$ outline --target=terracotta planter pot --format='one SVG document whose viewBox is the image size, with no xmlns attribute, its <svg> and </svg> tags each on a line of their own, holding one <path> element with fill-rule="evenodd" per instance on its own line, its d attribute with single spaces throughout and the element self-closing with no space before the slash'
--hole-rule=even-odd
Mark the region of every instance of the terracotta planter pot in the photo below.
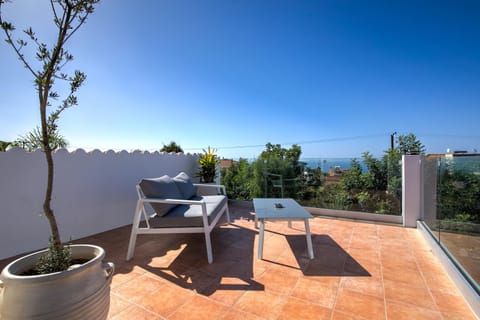
<svg viewBox="0 0 480 320">
<path fill-rule="evenodd" d="M 14 261 L 4 268 L 0 276 L 0 318 L 5 320 L 12 319 L 107 319 L 110 302 L 110 285 L 115 266 L 111 263 L 102 263 L 106 252 L 100 247 L 92 245 L 72 245 L 72 259 L 86 258 L 90 260 L 74 269 L 45 275 L 24 276 L 19 275 L 31 268 L 45 250 L 28 255 Z"/>
</svg>

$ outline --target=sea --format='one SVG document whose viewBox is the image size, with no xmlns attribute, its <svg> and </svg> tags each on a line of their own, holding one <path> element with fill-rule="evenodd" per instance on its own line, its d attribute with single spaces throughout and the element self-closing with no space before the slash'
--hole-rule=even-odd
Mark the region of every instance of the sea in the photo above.
<svg viewBox="0 0 480 320">
<path fill-rule="evenodd" d="M 352 166 L 351 164 L 353 159 L 356 159 L 362 168 L 362 172 L 368 172 L 368 169 L 361 157 L 357 158 L 322 158 L 300 158 L 300 161 L 306 163 L 306 167 L 313 169 L 320 168 L 324 172 L 328 172 L 332 168 L 338 167 L 342 170 L 349 170 Z M 480 176 L 480 155 L 476 155 L 474 156 L 470 156 L 447 158 L 443 158 L 441 166 L 449 169 L 462 170 L 468 172 L 472 172 Z M 254 159 L 248 159 L 250 163 L 256 160 Z"/>
<path fill-rule="evenodd" d="M 300 161 L 306 163 L 309 168 L 313 169 L 320 168 L 323 172 L 327 172 L 331 168 L 340 167 L 338 168 L 347 170 L 351 168 L 351 163 L 353 158 L 301 158 Z M 363 171 L 367 171 L 367 168 L 362 159 L 363 158 L 355 158 L 359 163 Z"/>
<path fill-rule="evenodd" d="M 322 172 L 328 172 L 330 168 L 334 168 L 338 167 L 342 170 L 347 170 L 351 168 L 351 163 L 354 158 L 300 158 L 299 161 L 305 163 L 308 168 L 314 169 L 321 168 Z M 361 157 L 355 158 L 361 166 L 363 172 L 367 172 L 368 170 L 367 166 L 366 166 Z M 254 162 L 257 159 L 251 158 L 246 160 L 250 163 Z"/>
</svg>

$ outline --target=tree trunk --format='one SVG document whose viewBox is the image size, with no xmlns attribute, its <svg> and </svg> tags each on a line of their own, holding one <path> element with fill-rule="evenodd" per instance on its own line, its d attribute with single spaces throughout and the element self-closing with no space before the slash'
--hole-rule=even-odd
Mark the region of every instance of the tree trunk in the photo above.
<svg viewBox="0 0 480 320">
<path fill-rule="evenodd" d="M 45 154 L 47 162 L 48 169 L 47 184 L 43 206 L 44 213 L 49 222 L 52 235 L 52 239 L 56 247 L 58 247 L 62 245 L 61 239 L 58 227 L 54 213 L 53 209 L 51 207 L 51 201 L 53 188 L 54 172 L 54 167 L 52 154 L 52 150 L 45 148 Z"/>
<path fill-rule="evenodd" d="M 43 205 L 43 211 L 50 224 L 52 240 L 56 247 L 61 247 L 62 245 L 60 234 L 53 209 L 51 207 L 51 201 L 53 189 L 54 173 L 54 165 L 51 146 L 50 145 L 50 136 L 48 126 L 47 114 L 46 110 L 48 103 L 48 83 L 45 87 L 39 82 L 38 88 L 40 104 L 41 126 L 43 142 L 43 148 L 47 163 L 47 183 Z"/>
<path fill-rule="evenodd" d="M 52 240 L 57 249 L 62 247 L 62 242 L 53 209 L 51 207 L 51 201 L 53 189 L 54 173 L 54 165 L 50 141 L 51 137 L 47 113 L 48 101 L 52 82 L 52 78 L 55 73 L 55 71 L 62 47 L 64 43 L 66 34 L 68 30 L 71 13 L 72 9 L 71 5 L 67 2 L 66 16 L 64 20 L 63 20 L 65 24 L 60 27 L 56 46 L 53 51 L 51 59 L 42 80 L 38 82 L 38 88 L 40 107 L 40 112 L 42 128 L 43 148 L 45 155 L 48 169 L 47 184 L 43 207 L 44 213 L 50 224 Z"/>
</svg>

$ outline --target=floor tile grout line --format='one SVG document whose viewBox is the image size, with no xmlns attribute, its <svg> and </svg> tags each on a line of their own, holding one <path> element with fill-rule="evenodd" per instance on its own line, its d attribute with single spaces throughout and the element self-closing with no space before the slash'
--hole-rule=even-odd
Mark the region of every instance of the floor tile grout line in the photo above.
<svg viewBox="0 0 480 320">
<path fill-rule="evenodd" d="M 425 289 L 427 290 L 430 297 L 434 303 L 435 309 L 430 308 L 409 303 L 405 301 L 399 300 L 391 300 L 394 302 L 402 305 L 409 306 L 438 313 L 442 319 L 444 318 L 431 292 L 430 287 L 426 281 L 423 270 L 421 268 L 417 258 L 412 247 L 412 239 L 408 238 L 403 238 L 408 244 L 408 248 L 411 253 L 413 258 L 415 262 L 416 267 L 420 274 Z M 385 287 L 383 276 L 383 262 L 381 266 L 382 268 L 382 281 L 384 289 L 385 303 L 386 307 L 387 303 Z M 407 286 L 410 286 L 409 282 L 404 284 Z M 386 314 L 386 319 L 388 320 L 388 311 Z M 404 232 L 406 231 L 401 231 Z"/>
<path fill-rule="evenodd" d="M 109 320 L 114 320 L 122 314 L 126 313 L 127 311 L 128 310 L 134 307 L 136 307 L 142 309 L 147 312 L 158 317 L 163 320 L 166 320 L 167 318 L 162 316 L 159 314 L 133 301 L 131 301 L 125 298 L 118 294 L 116 294 L 118 298 L 119 297 L 124 301 L 130 304 L 131 305 L 120 312 L 112 318 Z"/>
<path fill-rule="evenodd" d="M 112 294 L 117 297 L 115 298 L 118 299 L 122 300 L 122 301 L 127 303 L 128 305 L 127 307 L 120 311 L 115 315 L 111 317 L 108 317 L 108 319 L 112 319 L 113 320 L 119 315 L 125 312 L 125 311 L 135 305 L 127 299 L 126 299 L 120 295 L 114 292 L 109 293 Z M 111 297 L 110 298 L 111 300 Z"/>
<path fill-rule="evenodd" d="M 184 303 L 180 304 L 175 310 L 168 314 L 168 316 L 164 318 L 166 319 L 168 319 L 172 316 L 179 311 L 179 309 L 191 302 L 195 297 L 198 293 L 196 291 L 195 294 L 191 295 L 193 296 L 189 298 L 184 301 Z"/>
<path fill-rule="evenodd" d="M 336 307 L 338 300 L 338 296 L 343 284 L 344 278 L 344 276 L 342 275 L 339 280 L 338 283 L 334 301 L 331 312 L 330 320 L 334 320 L 333 319 L 335 312 Z M 345 250 L 348 254 L 348 249 L 349 251 L 351 243 L 352 239 L 353 229 L 350 234 L 349 243 L 348 241 L 348 246 L 347 250 Z M 346 261 L 346 259 L 345 259 L 342 266 L 342 274 L 344 273 L 345 269 Z"/>
<path fill-rule="evenodd" d="M 441 318 L 444 319 L 443 313 L 441 311 L 434 296 L 430 287 L 430 286 L 426 280 L 424 273 L 424 271 L 421 267 L 418 260 L 417 256 L 414 253 L 413 255 L 414 259 L 421 276 L 424 284 L 428 291 L 428 293 L 434 304 L 436 308 L 436 310 L 440 315 Z"/>
<path fill-rule="evenodd" d="M 381 251 L 379 247 L 380 270 L 381 279 L 383 296 L 384 312 L 384 316 L 386 320 L 388 320 L 388 312 L 387 303 L 385 286 L 384 277 L 384 269 L 382 257 L 382 249 Z M 380 229 L 377 225 L 378 230 L 378 234 L 380 233 Z M 381 245 L 379 242 L 379 246 Z"/>
</svg>

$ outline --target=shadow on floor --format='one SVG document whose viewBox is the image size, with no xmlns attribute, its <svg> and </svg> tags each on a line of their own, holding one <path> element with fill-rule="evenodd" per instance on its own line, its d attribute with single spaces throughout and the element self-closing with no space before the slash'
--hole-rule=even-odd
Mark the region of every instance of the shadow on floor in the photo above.
<svg viewBox="0 0 480 320">
<path fill-rule="evenodd" d="M 129 270 L 124 268 L 124 272 L 129 272 L 135 265 L 171 283 L 187 289 L 209 296 L 217 290 L 264 290 L 264 286 L 253 279 L 253 249 L 256 232 L 252 230 L 231 224 L 227 227 L 216 228 L 212 233 L 212 241 L 214 262 L 209 265 L 207 261 L 204 234 L 172 235 L 163 235 L 147 236 L 147 241 L 143 235 L 138 237 L 138 242 L 135 252 L 135 257 L 130 266 Z"/>
<path fill-rule="evenodd" d="M 305 276 L 336 276 L 359 277 L 368 277 L 372 275 L 328 235 L 320 235 L 312 234 L 312 238 L 314 254 L 314 259 L 310 260 L 308 257 L 306 239 L 305 235 L 285 235 L 292 252 L 295 255 L 296 261 L 300 269 Z M 292 267 L 275 261 L 266 260 L 266 261 L 291 268 Z M 280 235 L 280 233 L 273 231 L 268 231 L 275 233 Z"/>
</svg>

